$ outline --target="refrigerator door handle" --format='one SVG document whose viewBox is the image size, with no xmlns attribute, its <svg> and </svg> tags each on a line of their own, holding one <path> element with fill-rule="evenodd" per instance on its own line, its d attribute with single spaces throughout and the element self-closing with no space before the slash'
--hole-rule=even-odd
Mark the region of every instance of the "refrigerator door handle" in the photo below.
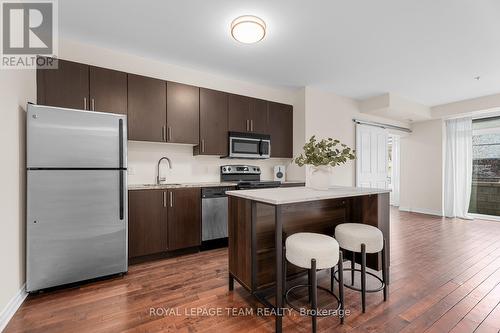
<svg viewBox="0 0 500 333">
<path fill-rule="evenodd" d="M 123 119 L 119 119 L 119 169 L 120 167 L 119 175 L 120 179 L 119 180 L 119 214 L 120 220 L 124 220 L 124 184 L 123 155 Z"/>
<path fill-rule="evenodd" d="M 124 154 L 123 147 L 123 119 L 119 119 L 119 168 L 123 168 L 123 152 Z"/>
</svg>

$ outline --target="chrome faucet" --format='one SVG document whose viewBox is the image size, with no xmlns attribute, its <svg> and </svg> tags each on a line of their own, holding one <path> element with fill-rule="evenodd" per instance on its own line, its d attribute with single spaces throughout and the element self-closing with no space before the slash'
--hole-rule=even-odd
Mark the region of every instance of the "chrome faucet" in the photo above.
<svg viewBox="0 0 500 333">
<path fill-rule="evenodd" d="M 167 157 L 163 157 L 159 159 L 157 166 L 157 174 L 156 181 L 157 185 L 161 184 L 161 183 L 166 181 L 166 177 L 160 178 L 160 165 L 163 160 L 165 160 L 168 162 L 169 168 L 170 169 L 172 169 L 172 165 L 171 160 Z"/>
</svg>

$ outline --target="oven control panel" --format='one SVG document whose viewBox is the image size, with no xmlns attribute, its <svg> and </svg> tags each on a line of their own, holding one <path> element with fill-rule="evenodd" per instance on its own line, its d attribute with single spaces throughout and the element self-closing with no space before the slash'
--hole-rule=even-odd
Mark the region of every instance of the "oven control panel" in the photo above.
<svg viewBox="0 0 500 333">
<path fill-rule="evenodd" d="M 244 165 L 222 165 L 220 170 L 221 174 L 247 174 L 260 175 L 261 172 L 260 167 L 256 166 Z"/>
</svg>

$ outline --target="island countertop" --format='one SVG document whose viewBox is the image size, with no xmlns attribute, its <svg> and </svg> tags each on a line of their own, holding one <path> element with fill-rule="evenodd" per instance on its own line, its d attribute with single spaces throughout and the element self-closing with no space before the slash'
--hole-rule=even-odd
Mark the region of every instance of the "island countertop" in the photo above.
<svg viewBox="0 0 500 333">
<path fill-rule="evenodd" d="M 227 191 L 226 194 L 228 195 L 269 204 L 274 205 L 279 205 L 313 201 L 361 196 L 375 194 L 389 193 L 391 190 L 370 188 L 336 186 L 325 190 L 320 190 L 304 187 L 280 188 L 276 188 L 249 190 Z"/>
</svg>

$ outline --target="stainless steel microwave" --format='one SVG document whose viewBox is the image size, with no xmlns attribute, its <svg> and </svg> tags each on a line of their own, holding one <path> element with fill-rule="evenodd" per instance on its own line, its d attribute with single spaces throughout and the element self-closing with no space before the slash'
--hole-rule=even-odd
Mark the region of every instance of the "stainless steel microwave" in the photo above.
<svg viewBox="0 0 500 333">
<path fill-rule="evenodd" d="M 257 134 L 253 133 L 229 132 L 229 158 L 261 159 L 265 159 L 270 158 L 271 148 L 271 144 L 270 135 Z"/>
</svg>

